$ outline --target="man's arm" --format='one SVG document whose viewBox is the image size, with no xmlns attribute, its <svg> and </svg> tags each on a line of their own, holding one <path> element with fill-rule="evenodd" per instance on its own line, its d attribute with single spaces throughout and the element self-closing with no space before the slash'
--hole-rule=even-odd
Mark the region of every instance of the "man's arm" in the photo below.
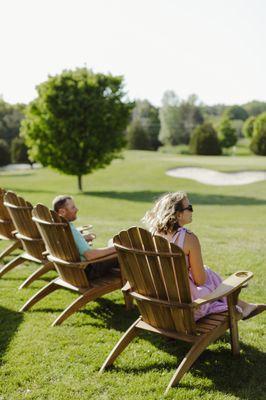
<svg viewBox="0 0 266 400">
<path fill-rule="evenodd" d="M 95 259 L 100 258 L 111 255 L 116 253 L 116 251 L 114 247 L 113 246 L 111 247 L 107 247 L 95 249 L 92 249 L 84 252 L 83 255 L 86 259 L 90 261 Z"/>
</svg>

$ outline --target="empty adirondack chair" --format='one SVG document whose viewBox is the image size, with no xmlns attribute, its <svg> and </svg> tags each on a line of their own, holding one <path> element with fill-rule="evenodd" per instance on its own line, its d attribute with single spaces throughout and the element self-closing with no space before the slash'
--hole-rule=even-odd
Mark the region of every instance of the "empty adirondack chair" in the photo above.
<svg viewBox="0 0 266 400">
<path fill-rule="evenodd" d="M 0 188 L 0 240 L 3 241 L 8 241 L 12 243 L 0 253 L 0 261 L 5 257 L 12 253 L 14 250 L 22 247 L 21 244 L 20 240 L 16 238 L 17 237 L 13 234 L 15 233 L 15 228 L 8 211 L 4 205 L 4 196 L 6 192 L 4 188 Z"/>
<path fill-rule="evenodd" d="M 166 394 L 170 387 L 177 385 L 182 377 L 208 345 L 224 334 L 226 330 L 230 329 L 232 353 L 235 355 L 239 354 L 238 328 L 237 323 L 242 316 L 236 309 L 237 298 L 242 286 L 254 275 L 250 272 L 244 271 L 237 272 L 222 282 L 216 290 L 205 298 L 198 299 L 192 302 L 190 292 L 188 271 L 183 251 L 178 246 L 169 243 L 166 239 L 159 236 L 153 236 L 142 228 L 133 227 L 126 231 L 121 231 L 114 239 L 114 244 L 118 254 L 120 264 L 131 289 L 129 293 L 136 302 L 141 315 L 131 326 L 118 342 L 105 361 L 100 371 L 103 372 L 105 368 L 112 365 L 118 356 L 134 338 L 142 331 L 151 331 L 172 338 L 192 343 L 192 347 L 175 372 L 165 392 Z M 227 296 L 228 311 L 222 313 L 209 315 L 196 322 L 194 321 L 193 310 L 204 304 L 218 299 Z"/>
<path fill-rule="evenodd" d="M 117 256 L 116 254 L 90 261 L 81 261 L 80 256 L 76 247 L 69 224 L 65 219 L 43 205 L 39 204 L 33 209 L 33 220 L 35 221 L 44 240 L 49 254 L 48 259 L 54 263 L 59 276 L 43 288 L 24 304 L 20 311 L 26 311 L 43 298 L 58 289 L 62 288 L 69 289 L 79 294 L 79 297 L 70 304 L 58 317 L 52 325 L 60 325 L 63 321 L 89 302 L 104 295 L 122 287 L 122 281 L 120 271 L 114 269 L 107 275 L 103 277 L 89 281 L 84 270 L 87 267 L 95 261 L 107 260 Z"/>
<path fill-rule="evenodd" d="M 16 195 L 14 192 L 8 191 L 4 197 L 4 205 L 8 210 L 17 232 L 15 234 L 16 238 L 21 241 L 24 251 L 8 263 L 4 265 L 0 272 L 0 277 L 2 276 L 12 269 L 26 261 L 30 261 L 42 265 L 24 281 L 20 287 L 21 289 L 27 286 L 47 272 L 55 269 L 53 263 L 48 260 L 45 254 L 45 245 L 36 225 L 32 220 L 31 212 L 33 207 L 28 201 L 26 201 L 21 197 Z"/>
</svg>

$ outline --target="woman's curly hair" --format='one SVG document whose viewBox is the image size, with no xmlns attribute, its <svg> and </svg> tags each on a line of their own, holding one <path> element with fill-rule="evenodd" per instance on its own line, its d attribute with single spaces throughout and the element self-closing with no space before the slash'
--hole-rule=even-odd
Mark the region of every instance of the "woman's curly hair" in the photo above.
<svg viewBox="0 0 266 400">
<path fill-rule="evenodd" d="M 145 216 L 142 218 L 142 222 L 145 224 L 152 234 L 158 233 L 162 233 L 166 234 L 169 232 L 175 232 L 179 227 L 176 212 L 182 210 L 183 204 L 182 206 L 183 199 L 187 197 L 187 193 L 179 191 L 181 192 L 169 193 L 165 194 L 158 199 L 152 209 L 146 212 Z"/>
</svg>

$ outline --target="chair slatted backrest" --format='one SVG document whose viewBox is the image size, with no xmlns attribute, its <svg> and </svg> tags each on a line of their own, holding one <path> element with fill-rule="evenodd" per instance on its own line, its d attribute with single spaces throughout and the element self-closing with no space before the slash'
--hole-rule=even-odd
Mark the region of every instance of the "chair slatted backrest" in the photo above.
<svg viewBox="0 0 266 400">
<path fill-rule="evenodd" d="M 7 209 L 4 204 L 4 196 L 6 192 L 4 188 L 0 188 L 0 237 L 1 235 L 5 238 L 10 239 L 14 239 L 14 237 L 12 233 L 15 229 L 15 227 Z"/>
<path fill-rule="evenodd" d="M 54 211 L 41 204 L 37 204 L 32 211 L 33 220 L 37 225 L 40 233 L 45 243 L 46 248 L 50 255 L 59 259 L 66 263 L 65 265 L 59 262 L 55 262 L 55 265 L 60 277 L 70 284 L 80 287 L 88 287 L 88 281 L 84 270 L 74 266 L 73 264 L 81 261 L 69 224 L 66 219 L 60 216 Z"/>
<path fill-rule="evenodd" d="M 23 198 L 17 195 L 13 191 L 8 191 L 4 197 L 4 204 L 7 208 L 17 231 L 18 231 L 17 237 L 22 241 L 23 247 L 26 252 L 32 256 L 42 261 L 44 258 L 42 253 L 45 251 L 45 246 L 37 227 L 35 223 L 32 221 L 31 214 L 33 207 L 31 203 L 27 201 Z"/>
<path fill-rule="evenodd" d="M 126 231 L 122 231 L 114 237 L 114 245 L 117 251 L 121 267 L 133 291 L 132 295 L 136 300 L 144 321 L 156 328 L 187 334 L 195 334 L 195 325 L 193 312 L 189 305 L 191 302 L 188 271 L 186 264 L 185 256 L 182 249 L 159 236 L 154 236 L 142 228 L 133 227 Z M 175 303 L 175 306 L 171 306 L 171 303 Z"/>
</svg>

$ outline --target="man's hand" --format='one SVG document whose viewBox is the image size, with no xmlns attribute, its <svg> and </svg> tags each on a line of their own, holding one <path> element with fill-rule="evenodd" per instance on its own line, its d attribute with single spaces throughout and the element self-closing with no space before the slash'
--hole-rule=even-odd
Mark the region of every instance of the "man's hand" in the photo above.
<svg viewBox="0 0 266 400">
<path fill-rule="evenodd" d="M 92 233 L 87 234 L 83 235 L 84 239 L 88 242 L 92 242 L 96 237 L 96 235 Z"/>
</svg>

